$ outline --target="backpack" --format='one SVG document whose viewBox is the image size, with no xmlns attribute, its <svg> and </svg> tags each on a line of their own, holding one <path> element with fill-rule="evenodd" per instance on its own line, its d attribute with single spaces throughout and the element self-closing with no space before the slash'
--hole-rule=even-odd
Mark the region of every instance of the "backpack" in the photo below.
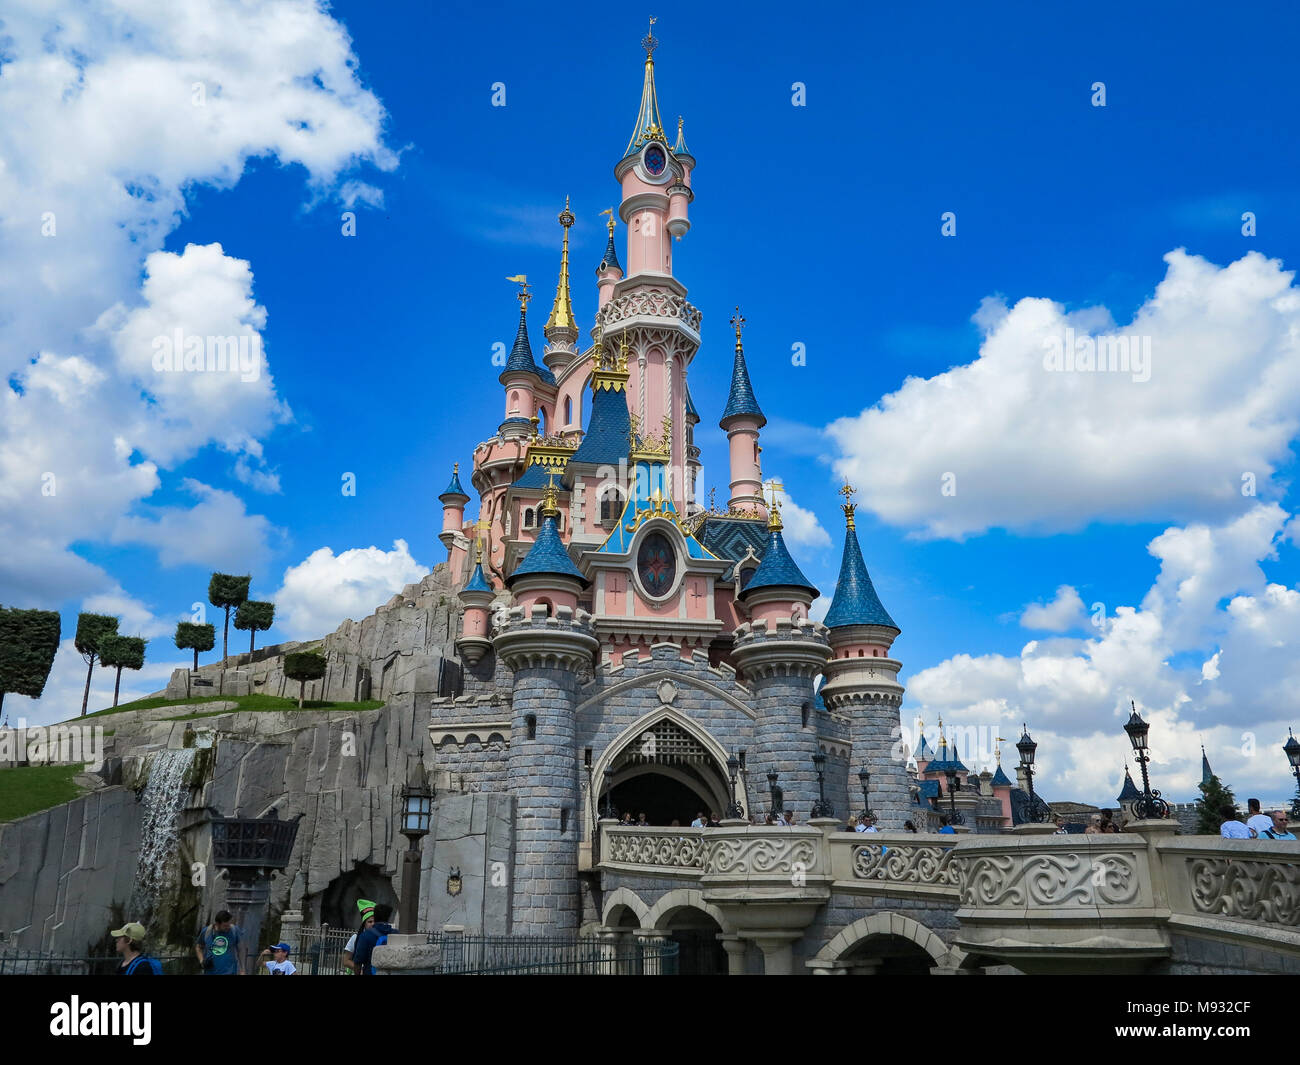
<svg viewBox="0 0 1300 1065">
<path fill-rule="evenodd" d="M 158 976 L 163 975 L 162 964 L 158 959 L 140 955 L 129 964 L 124 975 L 134 975 L 137 968 L 142 962 L 150 967 L 152 975 Z"/>
</svg>

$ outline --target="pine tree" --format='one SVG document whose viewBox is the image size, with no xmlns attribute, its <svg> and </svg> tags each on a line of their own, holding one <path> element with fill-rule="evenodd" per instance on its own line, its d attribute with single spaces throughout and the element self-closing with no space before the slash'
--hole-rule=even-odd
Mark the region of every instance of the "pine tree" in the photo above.
<svg viewBox="0 0 1300 1065">
<path fill-rule="evenodd" d="M 79 613 L 74 645 L 89 665 L 83 697 L 81 715 L 86 716 L 89 691 L 94 664 L 99 653 L 99 644 L 103 637 L 117 634 L 118 618 L 114 616 Z"/>
<path fill-rule="evenodd" d="M 210 578 L 209 591 L 209 602 L 216 607 L 223 608 L 225 612 L 225 622 L 223 632 L 223 668 L 228 654 L 228 634 L 230 622 L 230 611 L 232 607 L 237 607 L 247 600 L 252 576 L 238 576 L 219 573 L 213 573 Z"/>
<path fill-rule="evenodd" d="M 59 644 L 61 633 L 61 619 L 58 612 L 0 608 L 0 709 L 5 693 L 10 692 L 34 698 L 41 698 Z"/>
<path fill-rule="evenodd" d="M 1230 807 L 1237 814 L 1236 801 L 1231 788 L 1223 785 L 1215 773 L 1198 786 L 1203 798 L 1196 800 L 1197 822 L 1197 835 L 1219 835 L 1221 826 L 1225 818 L 1223 812 L 1226 807 Z"/>
</svg>

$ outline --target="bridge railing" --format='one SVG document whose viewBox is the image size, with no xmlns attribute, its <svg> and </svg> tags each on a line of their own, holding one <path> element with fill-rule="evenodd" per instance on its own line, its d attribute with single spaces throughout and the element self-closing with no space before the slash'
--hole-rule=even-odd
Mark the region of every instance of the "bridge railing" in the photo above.
<svg viewBox="0 0 1300 1065">
<path fill-rule="evenodd" d="M 702 869 L 702 837 L 709 829 L 676 827 L 668 828 L 645 828 L 602 824 L 599 854 L 601 869 L 639 874 L 662 875 L 698 880 Z"/>
</svg>

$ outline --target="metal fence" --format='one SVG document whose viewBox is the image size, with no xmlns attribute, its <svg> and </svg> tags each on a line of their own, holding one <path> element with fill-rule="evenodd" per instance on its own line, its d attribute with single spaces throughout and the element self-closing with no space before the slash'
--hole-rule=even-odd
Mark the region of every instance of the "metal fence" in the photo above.
<svg viewBox="0 0 1300 1065">
<path fill-rule="evenodd" d="M 297 951 L 291 959 L 302 975 L 341 975 L 348 973 L 343 964 L 344 948 L 355 931 L 345 928 L 332 928 L 328 926 L 315 927 L 304 927 L 300 930 Z"/>
<path fill-rule="evenodd" d="M 122 962 L 119 956 L 89 956 L 43 951 L 0 950 L 0 976 L 15 975 L 114 975 Z M 200 970 L 194 955 L 190 953 L 158 956 L 163 968 L 164 975 L 184 975 L 197 974 Z"/>
<path fill-rule="evenodd" d="M 471 936 L 454 933 L 435 932 L 428 935 L 428 943 L 442 947 L 438 971 L 444 974 L 483 975 L 674 975 L 678 973 L 679 944 L 667 940 L 641 941 L 629 937 L 618 942 L 589 938 L 525 936 Z"/>
</svg>

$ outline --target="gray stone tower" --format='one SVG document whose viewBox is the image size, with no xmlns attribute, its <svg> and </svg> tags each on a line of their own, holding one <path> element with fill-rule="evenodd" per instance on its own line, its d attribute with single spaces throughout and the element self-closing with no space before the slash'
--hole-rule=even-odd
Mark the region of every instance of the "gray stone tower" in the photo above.
<svg viewBox="0 0 1300 1065">
<path fill-rule="evenodd" d="M 795 564 L 784 544 L 779 510 L 773 500 L 769 520 L 769 540 L 761 564 L 740 595 L 753 620 L 739 628 L 732 653 L 746 683 L 753 691 L 756 714 L 754 757 L 748 761 L 752 778 L 761 790 L 768 786 L 768 774 L 777 773 L 785 807 L 794 811 L 800 821 L 807 821 L 819 797 L 815 756 L 819 751 L 814 681 L 823 671 L 830 652 L 825 629 L 807 619 L 808 607 L 818 593 Z"/>
<path fill-rule="evenodd" d="M 846 533 L 841 569 L 832 604 L 824 622 L 829 630 L 832 653 L 821 694 L 826 707 L 849 718 L 852 747 L 850 778 L 864 767 L 870 773 L 870 803 L 880 828 L 901 829 L 908 816 L 909 792 L 899 710 L 905 688 L 896 679 L 902 663 L 888 655 L 893 641 L 901 633 L 877 596 L 864 562 L 855 529 L 854 506 L 850 499 L 843 507 L 846 517 Z M 847 499 L 853 490 L 847 484 L 843 490 Z"/>
</svg>

